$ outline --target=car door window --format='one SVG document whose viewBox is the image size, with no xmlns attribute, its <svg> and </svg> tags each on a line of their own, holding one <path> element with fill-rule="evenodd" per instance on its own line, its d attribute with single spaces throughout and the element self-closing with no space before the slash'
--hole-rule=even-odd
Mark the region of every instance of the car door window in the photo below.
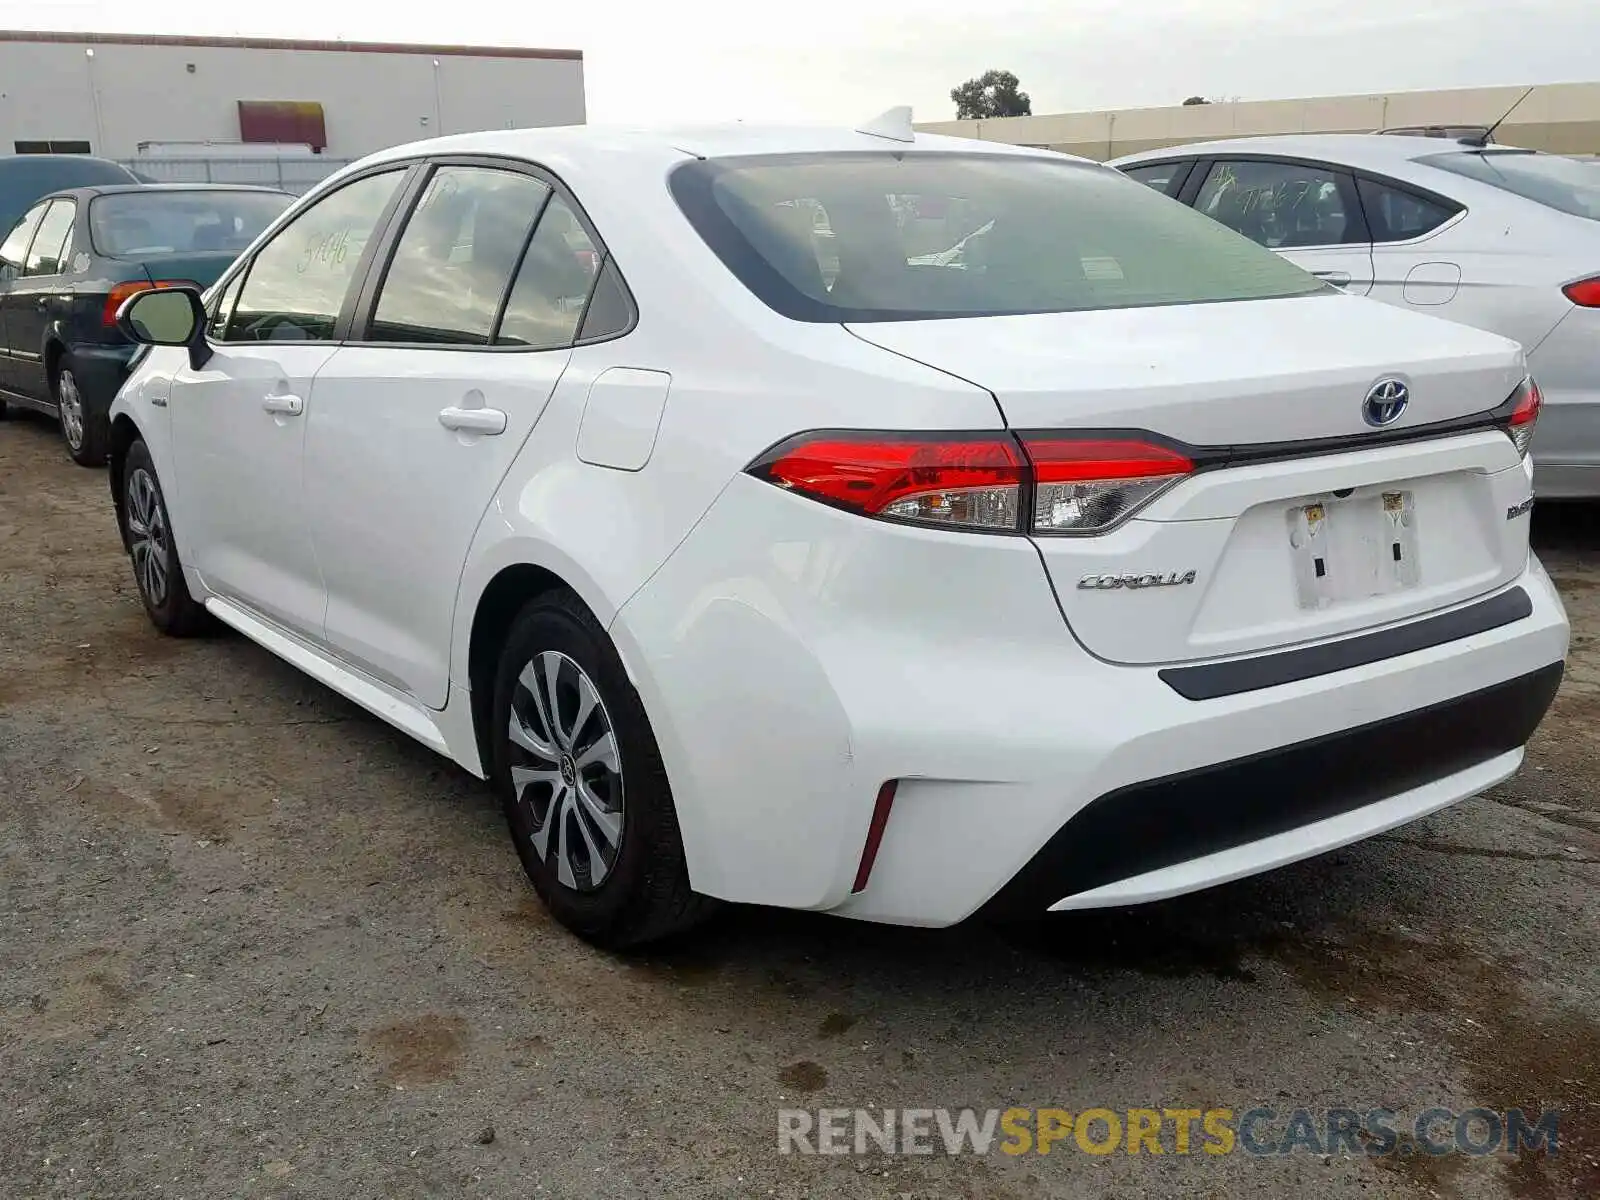
<svg viewBox="0 0 1600 1200">
<path fill-rule="evenodd" d="M 1431 232 L 1462 211 L 1462 206 L 1437 199 L 1425 197 L 1402 187 L 1390 185 L 1362 177 L 1358 182 L 1360 198 L 1374 241 L 1379 243 L 1411 240 Z"/>
<path fill-rule="evenodd" d="M 553 197 L 542 215 L 520 267 L 496 335 L 495 343 L 541 349 L 572 346 L 603 257 L 569 205 L 559 197 Z"/>
<path fill-rule="evenodd" d="M 7 266 L 20 275 L 25 265 L 29 245 L 48 204 L 41 203 L 28 211 L 13 227 L 0 247 L 0 265 Z"/>
<path fill-rule="evenodd" d="M 254 256 L 226 331 L 225 341 L 238 342 L 277 340 L 330 340 L 366 247 L 404 175 L 404 168 L 358 179 L 319 200 L 292 219 Z"/>
<path fill-rule="evenodd" d="M 1174 195 L 1192 166 L 1192 160 L 1127 167 L 1124 171 L 1128 176 L 1165 195 Z"/>
<path fill-rule="evenodd" d="M 488 345 L 496 319 L 530 233 L 552 189 L 536 178 L 517 172 L 476 167 L 444 166 L 435 172 L 400 236 L 378 295 L 372 320 L 364 341 L 391 343 L 449 345 Z"/>
<path fill-rule="evenodd" d="M 224 290 L 214 300 L 211 313 L 208 319 L 207 336 L 214 340 L 222 340 L 245 278 L 242 273 L 233 278 Z"/>
<path fill-rule="evenodd" d="M 23 274 L 27 276 L 46 276 L 60 273 L 75 219 L 76 207 L 71 200 L 55 200 L 50 206 L 41 220 L 29 250 Z"/>
<path fill-rule="evenodd" d="M 1267 247 L 1278 250 L 1333 245 L 1366 240 L 1348 197 L 1346 177 L 1328 168 L 1310 163 L 1223 160 L 1214 164 L 1195 200 L 1196 209 Z"/>
</svg>

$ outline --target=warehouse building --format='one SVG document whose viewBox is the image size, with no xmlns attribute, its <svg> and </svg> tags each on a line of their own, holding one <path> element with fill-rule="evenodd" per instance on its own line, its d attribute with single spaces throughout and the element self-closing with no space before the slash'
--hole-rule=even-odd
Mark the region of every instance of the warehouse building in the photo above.
<svg viewBox="0 0 1600 1200">
<path fill-rule="evenodd" d="M 1353 95 L 1288 100 L 1215 103 L 981 120 L 921 123 L 916 127 L 931 132 L 1047 148 L 1101 160 L 1198 141 L 1247 136 L 1315 132 L 1371 132 L 1379 129 L 1471 126 L 1486 127 L 1505 117 L 1494 137 L 1497 142 L 1563 154 L 1600 155 L 1600 82 L 1432 91 Z"/>
<path fill-rule="evenodd" d="M 0 31 L 0 153 L 80 152 L 126 161 L 144 160 L 152 177 L 191 178 L 206 160 L 320 158 L 300 165 L 300 173 L 320 177 L 333 166 L 387 146 L 448 132 L 584 123 L 585 103 L 582 54 L 578 50 L 138 35 Z M 188 170 L 177 171 L 168 160 L 187 160 Z"/>
</svg>

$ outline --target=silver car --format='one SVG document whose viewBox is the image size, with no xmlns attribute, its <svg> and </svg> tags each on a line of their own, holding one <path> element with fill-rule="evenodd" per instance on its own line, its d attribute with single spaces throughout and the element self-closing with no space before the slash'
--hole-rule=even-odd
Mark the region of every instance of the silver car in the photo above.
<svg viewBox="0 0 1600 1200">
<path fill-rule="evenodd" d="M 1600 498 L 1600 170 L 1571 158 L 1496 145 L 1427 137 L 1328 134 L 1236 139 L 1151 151 L 1116 159 L 1111 165 L 1228 225 L 1345 290 L 1509 336 L 1523 344 L 1546 403 L 1533 445 L 1536 493 L 1543 498 Z"/>
</svg>

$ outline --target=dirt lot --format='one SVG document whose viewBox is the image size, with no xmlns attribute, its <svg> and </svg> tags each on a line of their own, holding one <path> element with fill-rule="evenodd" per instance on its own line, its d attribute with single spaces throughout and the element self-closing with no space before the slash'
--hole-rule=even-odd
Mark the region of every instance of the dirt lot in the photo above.
<svg viewBox="0 0 1600 1200">
<path fill-rule="evenodd" d="M 1535 535 L 1575 619 L 1567 681 L 1518 778 L 1484 797 L 1341 854 L 1160 907 L 1059 919 L 1024 929 L 911 932 L 752 909 L 732 912 L 685 950 L 631 962 L 592 951 L 547 922 L 524 880 L 483 786 L 238 637 L 170 642 L 148 627 L 114 534 L 104 475 L 70 465 L 46 423 L 19 418 L 0 425 L 0 996 L 0 1197 L 315 1197 L 752 1196 L 947 1197 L 1316 1195 L 1558 1198 L 1600 1194 L 1600 800 L 1600 524 L 1581 509 L 1538 513 Z M 1066 1143 L 1048 1156 L 779 1157 L 775 1130 L 780 1106 L 1211 1107 L 1462 1108 L 1560 1109 L 1556 1157 L 1086 1155 Z"/>
</svg>

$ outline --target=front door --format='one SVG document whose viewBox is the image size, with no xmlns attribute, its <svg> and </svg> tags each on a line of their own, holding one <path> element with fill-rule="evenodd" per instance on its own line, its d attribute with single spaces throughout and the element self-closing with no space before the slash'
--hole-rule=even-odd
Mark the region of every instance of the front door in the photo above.
<svg viewBox="0 0 1600 1200">
<path fill-rule="evenodd" d="M 213 355 L 200 369 L 182 369 L 170 401 L 178 512 L 173 517 L 188 564 L 199 574 L 206 589 L 249 608 L 309 641 L 320 640 L 326 596 L 311 536 L 304 482 L 305 433 L 318 399 L 317 376 L 336 351 L 339 322 L 363 272 L 366 247 L 399 189 L 403 168 L 348 183 L 304 210 L 260 248 L 246 269 L 243 286 L 224 290 L 225 306 L 211 324 Z"/>
<path fill-rule="evenodd" d="M 1281 160 L 1227 159 L 1214 161 L 1194 200 L 1194 208 L 1279 253 L 1320 278 L 1352 294 L 1366 295 L 1373 284 L 1372 249 L 1352 176 L 1319 164 Z"/>
<path fill-rule="evenodd" d="M 436 168 L 401 235 L 359 343 L 342 346 L 319 375 L 308 431 L 305 494 L 317 517 L 313 538 L 327 589 L 326 636 L 330 648 L 356 668 L 433 708 L 448 700 L 450 639 L 460 575 L 477 526 L 544 409 L 565 368 L 596 272 L 597 248 L 566 202 L 535 175 L 485 166 L 445 164 Z"/>
</svg>

